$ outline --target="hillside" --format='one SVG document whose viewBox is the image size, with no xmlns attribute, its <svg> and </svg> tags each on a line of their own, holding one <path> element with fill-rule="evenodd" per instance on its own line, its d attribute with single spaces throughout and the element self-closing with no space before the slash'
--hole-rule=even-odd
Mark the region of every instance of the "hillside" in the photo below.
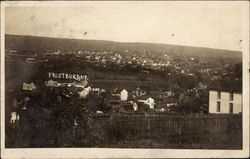
<svg viewBox="0 0 250 159">
<path fill-rule="evenodd" d="M 134 53 L 150 52 L 155 53 L 165 53 L 178 55 L 193 56 L 197 56 L 211 58 L 226 58 L 233 59 L 238 62 L 241 62 L 242 53 L 238 51 L 234 51 L 217 49 L 206 48 L 198 47 L 184 46 L 164 44 L 142 43 L 124 43 L 111 41 L 95 40 L 89 40 L 71 39 L 59 38 L 39 37 L 31 36 L 9 35 L 5 35 L 5 44 L 7 49 L 12 49 L 20 51 L 30 52 L 31 50 L 36 51 L 40 51 L 48 49 L 55 49 L 74 50 L 83 49 L 87 50 L 104 51 L 116 51 L 123 52 L 127 50 Z"/>
</svg>

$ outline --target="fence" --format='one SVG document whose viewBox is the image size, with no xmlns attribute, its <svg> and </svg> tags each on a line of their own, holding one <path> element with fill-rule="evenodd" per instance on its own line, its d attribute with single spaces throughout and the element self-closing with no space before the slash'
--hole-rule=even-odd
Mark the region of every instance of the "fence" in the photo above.
<svg viewBox="0 0 250 159">
<path fill-rule="evenodd" d="M 141 136 L 156 135 L 161 135 L 178 134 L 176 135 L 184 134 L 188 134 L 211 133 L 228 133 L 231 131 L 237 130 L 238 132 L 242 130 L 242 115 L 211 115 L 207 116 L 187 115 L 170 115 L 148 114 L 143 115 L 114 115 L 110 117 L 110 125 L 112 133 L 123 135 L 134 134 Z"/>
</svg>

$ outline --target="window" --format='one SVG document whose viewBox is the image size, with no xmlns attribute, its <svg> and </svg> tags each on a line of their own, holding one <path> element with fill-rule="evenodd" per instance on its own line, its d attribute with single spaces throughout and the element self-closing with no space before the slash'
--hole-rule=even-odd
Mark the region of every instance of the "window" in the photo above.
<svg viewBox="0 0 250 159">
<path fill-rule="evenodd" d="M 229 113 L 232 114 L 233 112 L 233 103 L 229 103 Z"/>
<path fill-rule="evenodd" d="M 220 102 L 217 102 L 217 110 L 215 111 L 220 112 L 221 104 Z"/>
<path fill-rule="evenodd" d="M 221 92 L 219 90 L 217 93 L 217 99 L 221 99 Z"/>
<path fill-rule="evenodd" d="M 230 94 L 229 100 L 232 101 L 233 101 L 233 96 L 234 98 L 232 91 Z"/>
</svg>

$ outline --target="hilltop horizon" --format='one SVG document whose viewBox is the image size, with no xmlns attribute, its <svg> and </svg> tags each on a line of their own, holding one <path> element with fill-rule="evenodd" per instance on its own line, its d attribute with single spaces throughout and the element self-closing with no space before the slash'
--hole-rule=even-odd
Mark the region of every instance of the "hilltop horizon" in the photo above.
<svg viewBox="0 0 250 159">
<path fill-rule="evenodd" d="M 211 49 L 215 50 L 228 51 L 238 53 L 242 53 L 242 51 L 236 50 L 225 49 L 209 47 L 200 46 L 188 45 L 184 45 L 169 43 L 161 43 L 155 42 L 157 43 L 152 42 L 148 42 L 132 41 L 127 42 L 111 40 L 99 39 L 88 39 L 68 37 L 59 37 L 51 36 L 35 35 L 29 35 L 13 34 L 5 34 L 5 36 L 15 36 L 32 37 L 43 38 L 58 39 L 73 40 L 90 41 L 99 41 L 115 43 L 128 44 L 147 44 L 160 45 L 164 45 L 185 47 L 189 47 L 205 49 Z"/>
</svg>

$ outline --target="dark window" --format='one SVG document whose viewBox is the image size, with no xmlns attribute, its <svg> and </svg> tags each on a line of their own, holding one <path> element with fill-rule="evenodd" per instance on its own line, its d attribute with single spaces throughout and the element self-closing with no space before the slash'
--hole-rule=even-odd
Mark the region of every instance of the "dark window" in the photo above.
<svg viewBox="0 0 250 159">
<path fill-rule="evenodd" d="M 217 99 L 221 99 L 221 92 L 219 90 L 217 93 Z"/>
<path fill-rule="evenodd" d="M 233 103 L 229 103 L 229 113 L 232 114 L 233 112 Z"/>
<path fill-rule="evenodd" d="M 221 107 L 221 103 L 219 102 L 217 102 L 217 112 L 220 112 Z"/>
<path fill-rule="evenodd" d="M 232 101 L 234 100 L 234 97 L 232 92 L 231 91 L 229 100 Z"/>
</svg>

